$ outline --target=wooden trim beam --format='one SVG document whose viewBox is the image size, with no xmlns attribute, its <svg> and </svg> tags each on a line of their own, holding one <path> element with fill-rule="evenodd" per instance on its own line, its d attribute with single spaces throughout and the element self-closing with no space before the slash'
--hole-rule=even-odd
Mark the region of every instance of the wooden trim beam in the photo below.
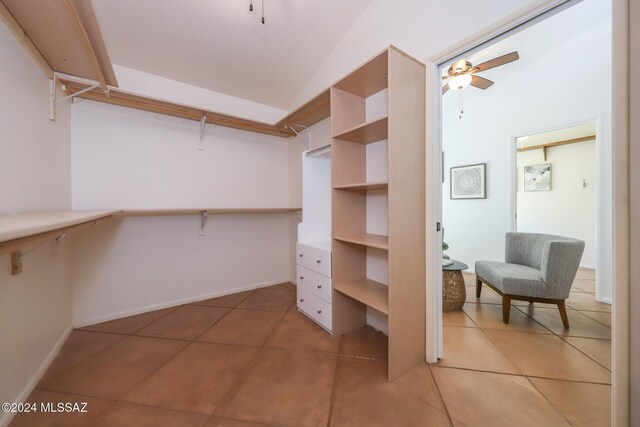
<svg viewBox="0 0 640 427">
<path fill-rule="evenodd" d="M 543 150 L 547 148 L 565 145 L 593 140 L 596 138 L 596 135 L 591 135 L 589 136 L 559 141 L 531 146 L 519 148 L 518 147 L 517 152 L 532 151 L 532 150 L 543 149 Z"/>
<path fill-rule="evenodd" d="M 32 58 L 38 65 L 44 73 L 49 79 L 53 79 L 53 70 L 49 63 L 47 62 L 38 49 L 3 3 L 0 0 L 0 19 L 9 29 L 21 45 L 25 48 Z"/>
</svg>

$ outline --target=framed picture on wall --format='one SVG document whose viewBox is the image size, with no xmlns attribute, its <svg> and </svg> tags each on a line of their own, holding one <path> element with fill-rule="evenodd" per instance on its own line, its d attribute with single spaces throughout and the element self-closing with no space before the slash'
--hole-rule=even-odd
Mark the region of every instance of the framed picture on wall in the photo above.
<svg viewBox="0 0 640 427">
<path fill-rule="evenodd" d="M 450 199 L 482 199 L 486 198 L 486 163 L 481 164 L 467 165 L 450 168 Z"/>
<path fill-rule="evenodd" d="M 551 191 L 551 164 L 542 164 L 540 165 L 532 165 L 524 167 L 524 192 L 541 191 Z"/>
</svg>

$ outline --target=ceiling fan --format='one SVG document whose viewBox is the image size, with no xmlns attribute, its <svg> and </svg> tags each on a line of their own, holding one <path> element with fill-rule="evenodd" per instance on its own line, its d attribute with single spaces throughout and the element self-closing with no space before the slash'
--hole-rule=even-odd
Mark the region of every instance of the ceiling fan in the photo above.
<svg viewBox="0 0 640 427">
<path fill-rule="evenodd" d="M 519 59 L 518 51 L 516 51 L 500 56 L 475 66 L 470 61 L 463 59 L 452 64 L 449 68 L 446 76 L 442 76 L 445 83 L 442 90 L 444 95 L 449 89 L 461 90 L 470 85 L 483 90 L 488 88 L 495 83 L 485 78 L 475 75 L 478 73 L 510 63 Z"/>
</svg>

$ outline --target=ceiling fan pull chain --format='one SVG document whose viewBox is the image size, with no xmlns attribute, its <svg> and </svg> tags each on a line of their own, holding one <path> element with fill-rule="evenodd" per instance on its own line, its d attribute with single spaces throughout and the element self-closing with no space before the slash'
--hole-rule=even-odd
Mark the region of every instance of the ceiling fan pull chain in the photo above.
<svg viewBox="0 0 640 427">
<path fill-rule="evenodd" d="M 262 16 L 261 20 L 262 24 L 265 24 L 264 9 L 264 0 L 262 0 Z"/>
<path fill-rule="evenodd" d="M 462 89 L 458 92 L 460 92 L 460 103 L 459 107 L 460 107 L 459 119 L 461 119 L 464 112 L 463 109 L 463 94 L 464 90 Z"/>
</svg>

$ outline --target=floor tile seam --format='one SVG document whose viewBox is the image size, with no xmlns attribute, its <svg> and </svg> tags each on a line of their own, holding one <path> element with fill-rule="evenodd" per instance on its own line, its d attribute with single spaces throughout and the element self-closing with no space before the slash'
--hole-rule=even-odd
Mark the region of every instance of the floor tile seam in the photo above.
<svg viewBox="0 0 640 427">
<path fill-rule="evenodd" d="M 209 325 L 199 334 L 194 338 L 190 341 L 195 342 L 211 328 L 214 326 L 228 315 L 233 311 L 233 308 L 226 308 L 228 309 L 226 313 L 225 313 L 219 318 L 214 321 Z"/>
<path fill-rule="evenodd" d="M 482 328 L 479 328 L 482 333 L 494 346 L 517 371 L 524 375 L 524 373 L 520 367 L 509 357 L 508 356 L 497 343 L 493 340 L 491 338 Z"/>
<path fill-rule="evenodd" d="M 179 305 L 168 307 L 163 309 L 163 310 L 167 310 L 168 308 L 168 312 L 162 315 L 158 318 L 131 332 L 129 335 L 133 335 L 143 329 L 158 321 L 177 310 L 179 307 L 187 305 L 188 304 L 179 304 Z M 147 314 L 145 313 L 140 313 L 143 314 Z M 130 317 L 132 316 L 128 316 L 126 317 Z"/>
<path fill-rule="evenodd" d="M 573 426 L 571 422 L 564 414 L 544 393 L 531 381 L 529 377 L 525 376 L 527 383 L 531 385 L 536 391 L 547 403 L 553 407 L 560 416 L 566 421 L 568 425 Z"/>
<path fill-rule="evenodd" d="M 239 386 L 249 373 L 251 368 L 256 364 L 259 359 L 260 354 L 266 343 L 275 333 L 275 332 L 280 326 L 283 320 L 286 316 L 286 311 L 285 314 L 279 319 L 277 323 L 263 343 L 263 344 L 258 347 L 253 358 L 248 363 L 236 379 L 225 395 L 220 398 L 220 403 L 212 413 L 210 419 L 210 420 L 214 418 L 219 409 L 225 405 Z M 240 420 L 243 421 L 251 421 L 249 420 Z"/>
<path fill-rule="evenodd" d="M 338 352 L 339 356 L 337 361 L 336 366 L 335 372 L 332 385 L 332 389 L 330 399 L 329 413 L 327 422 L 327 426 L 330 427 L 332 424 L 334 404 L 335 402 L 335 394 L 337 386 L 338 377 L 338 373 L 340 368 L 341 360 L 342 349 L 344 341 L 344 337 L 342 335 L 340 342 Z"/>
<path fill-rule="evenodd" d="M 581 310 L 578 310 L 580 313 L 584 315 L 606 327 L 610 329 L 614 329 L 610 326 L 590 316 L 586 313 L 592 313 L 594 312 L 589 312 L 585 313 Z M 609 314 L 611 314 L 610 312 Z"/>
<path fill-rule="evenodd" d="M 437 381 L 434 374 L 433 373 L 429 364 L 427 367 L 432 380 L 436 388 L 437 393 L 440 398 L 444 408 L 444 413 L 449 421 L 450 425 L 453 425 L 452 417 L 448 408 L 447 404 L 441 391 Z"/>
<path fill-rule="evenodd" d="M 548 328 L 538 321 L 536 319 L 536 322 L 542 325 L 546 329 L 550 331 L 550 333 L 562 339 L 564 336 L 579 338 L 587 338 L 605 340 L 612 340 L 609 338 L 601 338 L 579 335 L 565 335 L 562 333 L 558 333 Z M 518 310 L 522 312 L 522 313 L 531 318 L 535 320 L 533 317 L 526 313 L 521 309 Z M 579 312 L 584 315 L 588 317 L 590 317 L 583 313 L 582 313 L 578 310 L 573 310 Z M 593 320 L 598 323 L 603 324 L 592 318 L 589 319 Z M 517 331 L 508 331 L 511 332 L 519 332 Z M 571 330 L 569 327 L 569 332 L 571 332 Z M 606 325 L 602 325 L 605 326 L 606 328 Z"/>
<path fill-rule="evenodd" d="M 551 377 L 547 377 L 538 375 L 532 375 L 526 374 L 525 377 L 533 379 L 537 379 L 553 381 L 560 381 L 579 384 L 585 384 L 594 385 L 607 386 L 611 387 L 612 385 L 611 383 L 594 381 L 577 380 L 571 379 Z"/>
<path fill-rule="evenodd" d="M 104 351 L 108 350 L 110 348 L 126 339 L 130 335 L 116 334 L 122 336 L 122 338 L 114 342 L 106 347 L 91 355 L 71 365 L 66 369 L 63 370 L 58 373 L 53 375 L 45 380 L 44 382 L 50 381 L 58 377 L 85 362 L 88 361 Z M 36 386 L 37 389 L 39 384 L 43 382 L 42 378 Z M 67 343 L 70 337 L 69 336 L 65 342 L 65 344 Z M 51 367 L 52 361 L 47 369 L 47 370 Z M 57 357 L 54 358 L 54 362 Z"/>
<path fill-rule="evenodd" d="M 564 342 L 572 347 L 597 364 L 606 370 L 610 373 L 612 373 L 612 369 L 610 369 L 605 366 L 594 358 L 579 348 L 570 342 L 560 337 Z"/>
</svg>

